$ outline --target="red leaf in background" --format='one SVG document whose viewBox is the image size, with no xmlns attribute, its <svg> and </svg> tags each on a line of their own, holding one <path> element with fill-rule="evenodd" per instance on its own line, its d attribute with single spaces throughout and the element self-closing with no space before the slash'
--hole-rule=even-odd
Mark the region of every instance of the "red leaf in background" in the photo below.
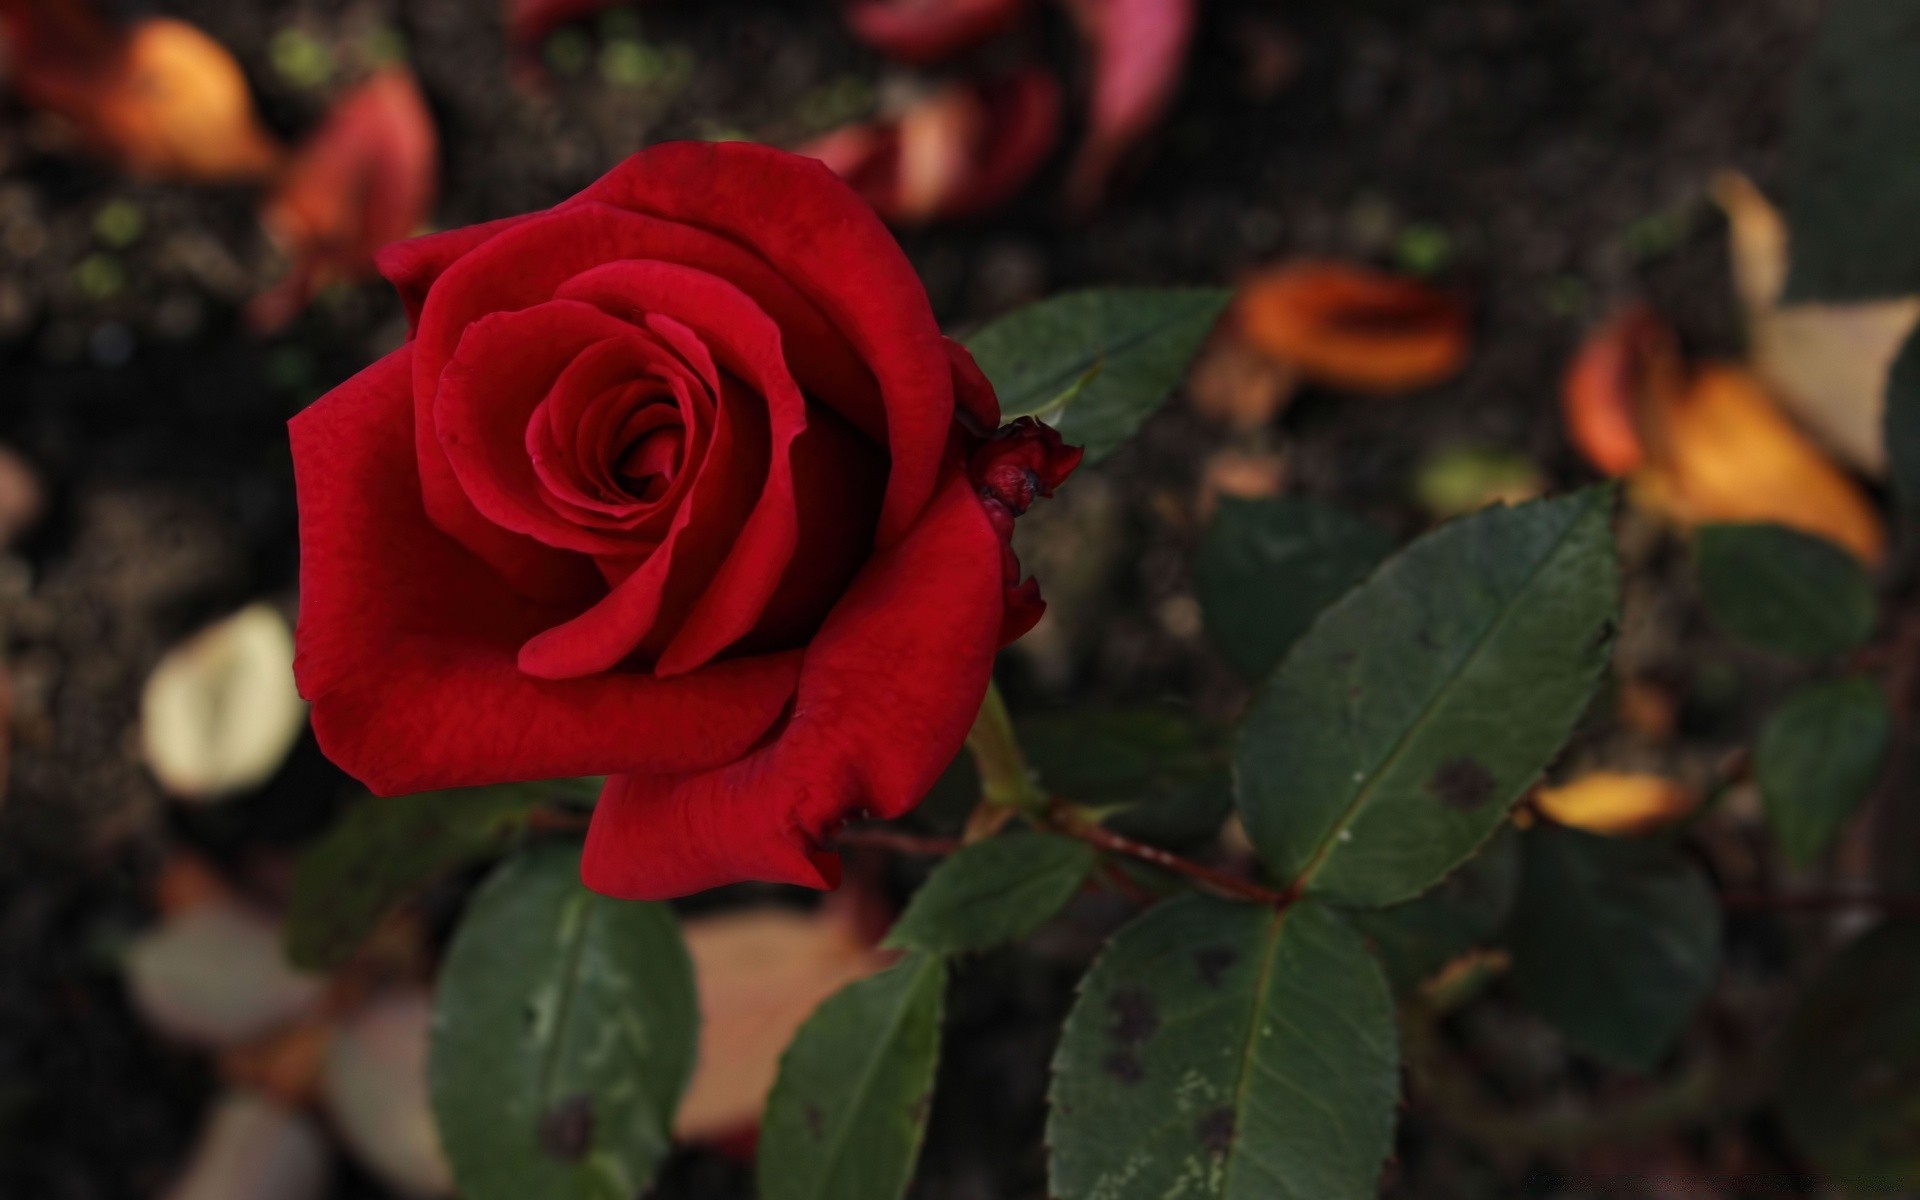
<svg viewBox="0 0 1920 1200">
<path fill-rule="evenodd" d="M 1061 111 L 1060 88 L 1045 70 L 1030 68 L 986 84 L 954 84 L 915 103 L 897 117 L 843 127 L 801 148 L 799 152 L 819 159 L 843 177 L 887 220 L 908 224 L 981 215 L 1012 198 L 1036 173 L 1058 140 Z"/>
<path fill-rule="evenodd" d="M 31 105 L 68 123 L 90 146 L 134 171 L 149 176 L 209 182 L 236 182 L 268 177 L 281 160 L 280 146 L 258 123 L 244 74 L 225 48 L 192 25 L 168 18 L 151 18 L 122 31 L 106 23 L 83 0 L 0 0 L 0 28 L 6 33 L 13 84 Z"/>
<path fill-rule="evenodd" d="M 1686 385 L 1686 373 L 1675 334 L 1652 308 L 1638 304 L 1619 313 L 1587 339 L 1569 367 L 1563 391 L 1563 405 L 1573 444 L 1603 474 L 1618 477 L 1634 471 L 1648 457 L 1642 430 L 1658 427 L 1663 415 L 1673 407 Z"/>
<path fill-rule="evenodd" d="M 936 62 L 983 42 L 1016 26 L 1030 5 L 1028 0 L 855 0 L 846 10 L 846 19 L 855 36 L 890 57 L 913 63 Z"/>
<path fill-rule="evenodd" d="M 1345 390 L 1378 395 L 1397 395 L 1435 385 L 1460 371 L 1471 349 L 1471 319 L 1459 296 L 1413 280 L 1338 261 L 1303 260 L 1263 271 L 1244 283 L 1236 298 L 1232 328 L 1247 344 L 1296 370 L 1304 378 Z"/>
<path fill-rule="evenodd" d="M 262 211 L 262 223 L 294 262 L 286 279 L 255 300 L 249 315 L 257 327 L 271 330 L 293 319 L 315 291 L 329 283 L 372 273 L 374 253 L 384 245 L 411 235 L 424 220 L 437 192 L 437 134 L 430 114 L 411 74 L 398 67 L 384 69 L 337 102 L 325 121 L 298 153 Z"/>
<path fill-rule="evenodd" d="M 1075 162 L 1068 184 L 1068 202 L 1077 209 L 1097 203 L 1126 152 L 1158 123 L 1168 107 L 1181 79 L 1195 23 L 1197 0 L 1066 0 L 1094 59 L 1088 133 Z"/>
</svg>

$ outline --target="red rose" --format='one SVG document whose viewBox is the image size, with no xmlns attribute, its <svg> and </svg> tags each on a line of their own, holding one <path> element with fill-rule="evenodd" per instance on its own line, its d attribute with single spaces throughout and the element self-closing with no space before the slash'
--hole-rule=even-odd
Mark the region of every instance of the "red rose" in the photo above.
<svg viewBox="0 0 1920 1200">
<path fill-rule="evenodd" d="M 1006 547 L 1013 517 L 1063 479 L 1080 456 L 1031 420 L 1000 430 L 997 398 L 964 349 L 941 335 L 912 267 L 868 206 L 818 162 L 755 145 L 680 143 L 648 149 L 556 209 L 392 245 L 380 260 L 414 320 L 411 341 L 323 398 L 291 422 L 302 524 L 303 586 L 296 673 L 324 751 L 379 794 L 599 773 L 610 776 L 586 840 L 585 882 L 616 897 L 663 898 L 748 878 L 831 887 L 839 871 L 827 839 L 849 815 L 895 816 L 917 804 L 961 744 L 984 694 L 995 650 L 1037 620 L 1040 602 Z"/>
</svg>

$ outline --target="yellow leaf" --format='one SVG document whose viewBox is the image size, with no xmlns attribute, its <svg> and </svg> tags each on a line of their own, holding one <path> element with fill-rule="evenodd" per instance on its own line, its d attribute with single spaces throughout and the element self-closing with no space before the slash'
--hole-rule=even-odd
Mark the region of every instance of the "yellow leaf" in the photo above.
<svg viewBox="0 0 1920 1200">
<path fill-rule="evenodd" d="M 1659 452 L 1630 476 L 1634 501 L 1685 526 L 1718 522 L 1774 522 L 1836 541 L 1871 566 L 1884 556 L 1886 536 L 1883 520 L 1861 487 L 1782 414 L 1755 376 L 1737 367 L 1717 365 L 1705 367 L 1661 418 Z"/>
<path fill-rule="evenodd" d="M 1651 774 L 1598 771 L 1559 786 L 1540 789 L 1534 800 L 1539 811 L 1559 824 L 1607 835 L 1637 835 L 1663 827 L 1685 817 L 1698 803 L 1694 792 L 1671 779 Z"/>
<path fill-rule="evenodd" d="M 1750 359 L 1755 372 L 1788 410 L 1850 463 L 1877 476 L 1884 474 L 1886 462 L 1882 426 L 1888 372 L 1900 349 L 1920 321 L 1920 297 L 1840 304 L 1812 303 L 1780 305 L 1788 268 L 1788 230 L 1782 217 L 1746 177 L 1728 171 L 1716 181 L 1713 194 L 1728 217 L 1735 286 L 1746 309 Z"/>
</svg>

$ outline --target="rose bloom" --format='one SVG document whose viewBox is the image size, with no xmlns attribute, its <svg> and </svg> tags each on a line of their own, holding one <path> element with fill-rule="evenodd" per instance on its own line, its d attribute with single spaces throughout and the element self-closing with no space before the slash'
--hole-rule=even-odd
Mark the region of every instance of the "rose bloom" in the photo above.
<svg viewBox="0 0 1920 1200">
<path fill-rule="evenodd" d="M 670 143 L 638 154 L 576 197 L 548 211 L 397 243 L 380 257 L 412 320 L 410 340 L 291 421 L 304 561 L 295 671 L 324 752 L 379 794 L 583 775 L 609 775 L 587 837 L 582 874 L 593 889 L 624 898 L 665 898 L 744 879 L 832 887 L 839 876 L 831 835 L 850 816 L 895 816 L 915 806 L 959 749 L 988 685 L 995 650 L 1031 627 L 1043 607 L 1008 546 L 1014 517 L 1059 483 L 1080 459 L 1053 431 L 1026 419 L 1002 430 L 993 388 L 960 345 L 942 336 L 912 267 L 873 212 L 819 162 L 751 144 Z"/>
</svg>

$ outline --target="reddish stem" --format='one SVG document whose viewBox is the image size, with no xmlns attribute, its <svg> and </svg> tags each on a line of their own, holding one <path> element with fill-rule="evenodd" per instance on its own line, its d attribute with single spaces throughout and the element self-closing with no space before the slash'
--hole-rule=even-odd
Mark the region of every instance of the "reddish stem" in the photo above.
<svg viewBox="0 0 1920 1200">
<path fill-rule="evenodd" d="M 838 847 L 875 848 L 918 857 L 946 857 L 962 848 L 959 839 L 914 835 L 886 828 L 869 827 L 842 829 L 833 840 Z"/>
<path fill-rule="evenodd" d="M 1792 913 L 1819 913 L 1850 909 L 1872 909 L 1889 916 L 1920 917 L 1920 895 L 1838 891 L 1814 891 L 1783 893 L 1772 893 L 1757 891 L 1728 891 L 1720 898 L 1728 910 Z"/>
<path fill-rule="evenodd" d="M 1048 826 L 1058 832 L 1075 837 L 1103 851 L 1127 856 L 1189 879 L 1210 891 L 1229 897 L 1282 909 L 1292 904 L 1298 898 L 1295 892 L 1270 889 L 1243 878 L 1213 869 L 1160 848 L 1121 835 L 1074 812 L 1069 806 L 1056 802 L 1048 811 Z"/>
</svg>

